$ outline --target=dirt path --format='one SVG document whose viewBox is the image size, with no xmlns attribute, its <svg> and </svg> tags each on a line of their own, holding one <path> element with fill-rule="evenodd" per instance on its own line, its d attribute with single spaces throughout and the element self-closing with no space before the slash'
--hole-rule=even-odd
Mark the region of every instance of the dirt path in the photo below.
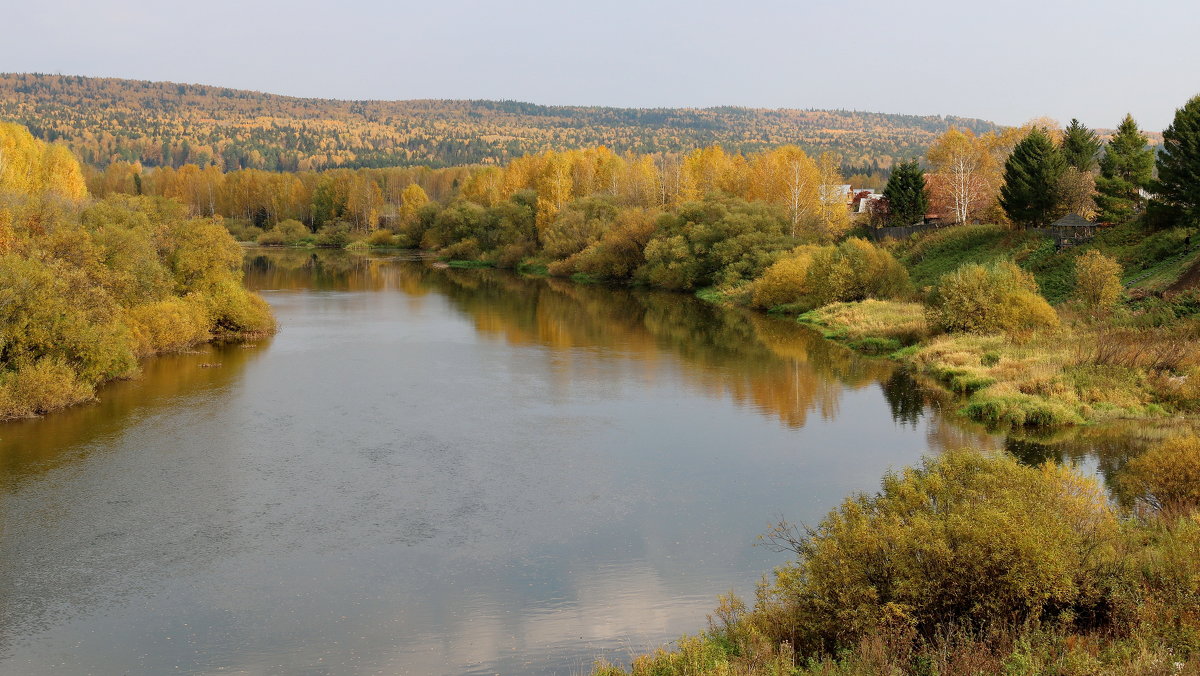
<svg viewBox="0 0 1200 676">
<path fill-rule="evenodd" d="M 1200 287 L 1200 258 L 1197 258 L 1189 268 L 1174 282 L 1164 291 L 1168 294 L 1174 294 L 1192 288 Z"/>
</svg>

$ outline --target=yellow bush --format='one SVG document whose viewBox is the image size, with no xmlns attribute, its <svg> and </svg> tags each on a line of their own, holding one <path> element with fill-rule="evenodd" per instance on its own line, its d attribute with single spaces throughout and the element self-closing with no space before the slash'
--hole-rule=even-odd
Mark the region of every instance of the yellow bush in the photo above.
<svg viewBox="0 0 1200 676">
<path fill-rule="evenodd" d="M 195 296 L 184 298 L 173 297 L 166 300 L 137 306 L 127 311 L 127 321 L 133 341 L 133 350 L 136 355 L 143 356 L 161 352 L 178 351 L 211 338 L 207 311 L 203 303 Z"/>
<path fill-rule="evenodd" d="M 1096 574 L 1104 564 L 1105 544 L 1116 534 L 1117 522 L 1097 481 L 1051 463 L 1039 468 L 1025 467 L 1010 455 L 955 451 L 886 477 L 879 494 L 849 498 L 804 537 L 777 530 L 773 537 L 798 554 L 798 562 L 778 570 L 774 584 L 764 591 L 754 615 L 771 621 L 760 628 L 777 641 L 787 640 L 804 654 L 850 647 L 880 626 L 904 626 L 926 637 L 951 628 L 973 629 L 1047 618 L 1067 609 L 1080 610 L 1101 603 Z"/>
<path fill-rule="evenodd" d="M 1187 436 L 1168 440 L 1130 461 L 1125 470 L 1122 483 L 1138 498 L 1160 511 L 1192 510 L 1200 506 L 1200 437 Z"/>
<path fill-rule="evenodd" d="M 790 255 L 770 266 L 754 284 L 752 302 L 755 307 L 768 308 L 785 304 L 797 303 L 809 293 L 808 276 L 814 252 L 821 247 L 810 246 L 799 248 Z"/>
<path fill-rule="evenodd" d="M 852 238 L 836 246 L 806 246 L 797 248 L 792 254 L 770 266 L 756 282 L 752 303 L 758 307 L 770 307 L 778 305 L 800 303 L 814 308 L 835 302 L 855 301 L 870 298 L 894 298 L 907 290 L 909 284 L 907 272 L 889 252 L 861 239 Z"/>
<path fill-rule="evenodd" d="M 367 245 L 375 247 L 392 247 L 396 245 L 396 239 L 394 235 L 390 230 L 384 229 L 379 229 L 370 234 L 365 241 Z"/>
<path fill-rule="evenodd" d="M 231 338 L 240 336 L 273 333 L 276 327 L 274 318 L 267 303 L 259 296 L 248 291 L 237 282 L 232 280 L 225 280 L 218 284 L 202 297 L 207 307 L 210 329 L 213 335 L 220 338 Z"/>
<path fill-rule="evenodd" d="M 859 238 L 851 238 L 834 247 L 825 247 L 814 253 L 812 264 L 809 269 L 808 285 L 814 307 L 840 301 L 854 301 L 869 298 L 893 298 L 905 291 L 909 283 L 907 271 L 889 252 Z"/>
<path fill-rule="evenodd" d="M 939 330 L 950 332 L 1005 333 L 1014 334 L 1059 326 L 1059 319 L 1054 310 L 1040 294 L 1032 276 L 1012 263 L 1005 261 L 988 266 L 967 264 L 942 276 L 931 296 L 927 315 L 931 326 Z"/>
<path fill-rule="evenodd" d="M 44 358 L 21 366 L 15 371 L 0 377 L 0 419 L 36 415 L 75 404 L 90 399 L 93 394 L 92 384 L 80 380 L 75 371 L 62 360 L 55 358 Z"/>
<path fill-rule="evenodd" d="M 218 221 L 185 219 L 182 205 L 166 198 L 115 196 L 85 206 L 73 201 L 83 196 L 77 163 L 61 147 L 45 147 L 18 127 L 0 124 L 0 190 L 33 198 L 49 193 L 55 199 L 10 199 L 0 211 L 0 397 L 0 418 L 39 414 L 89 399 L 100 382 L 136 373 L 138 355 L 181 348 L 209 338 L 212 331 L 225 336 L 273 331 L 274 321 L 264 301 L 241 287 L 243 251 Z M 305 229 L 301 223 L 284 221 L 276 229 L 293 234 Z"/>
<path fill-rule="evenodd" d="M 1095 250 L 1089 250 L 1075 262 L 1076 279 L 1075 296 L 1087 308 L 1101 312 L 1110 310 L 1120 299 L 1123 289 L 1120 279 L 1122 269 L 1119 263 Z"/>
<path fill-rule="evenodd" d="M 550 274 L 565 275 L 577 272 L 605 279 L 625 279 L 631 277 L 636 269 L 645 263 L 644 249 L 656 230 L 657 212 L 644 209 L 623 209 L 617 215 L 612 225 L 600 238 L 579 252 L 562 261 L 556 261 L 550 265 Z"/>
</svg>

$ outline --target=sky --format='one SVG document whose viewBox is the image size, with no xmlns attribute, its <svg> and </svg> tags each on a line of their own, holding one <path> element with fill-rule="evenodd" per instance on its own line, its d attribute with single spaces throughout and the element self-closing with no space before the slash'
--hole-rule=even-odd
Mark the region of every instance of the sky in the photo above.
<svg viewBox="0 0 1200 676">
<path fill-rule="evenodd" d="M 1014 124 L 1045 115 L 1065 122 L 1075 116 L 1091 127 L 1112 128 L 1129 111 L 1147 131 L 1163 130 L 1178 107 L 1200 92 L 1200 2 L 1189 0 L 1114 1 L 1020 0 L 987 3 L 934 0 L 831 2 L 823 0 L 745 0 L 738 2 L 655 0 L 558 1 L 370 0 L 311 1 L 217 0 L 147 2 L 143 0 L 37 0 L 5 8 L 6 33 L 0 44 L 0 71 L 56 73 L 208 84 L 298 96 L 349 99 L 510 99 L 546 104 L 634 107 L 700 107 L 722 105 L 773 108 L 833 108 L 895 113 L 957 115 Z"/>
</svg>

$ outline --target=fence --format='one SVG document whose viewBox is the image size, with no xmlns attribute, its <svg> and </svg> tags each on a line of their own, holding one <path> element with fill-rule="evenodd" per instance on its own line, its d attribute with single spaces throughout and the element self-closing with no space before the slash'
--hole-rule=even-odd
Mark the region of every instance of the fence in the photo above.
<svg viewBox="0 0 1200 676">
<path fill-rule="evenodd" d="M 898 226 L 875 228 L 869 228 L 867 231 L 868 237 L 873 241 L 881 241 L 884 239 L 901 239 L 909 237 L 915 234 L 943 228 L 951 226 L 945 224 L 931 223 L 929 224 L 916 224 L 908 226 Z"/>
</svg>

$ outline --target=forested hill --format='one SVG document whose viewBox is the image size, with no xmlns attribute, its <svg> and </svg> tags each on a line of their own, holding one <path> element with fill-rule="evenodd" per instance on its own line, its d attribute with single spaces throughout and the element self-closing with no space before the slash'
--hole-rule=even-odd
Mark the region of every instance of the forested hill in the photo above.
<svg viewBox="0 0 1200 676">
<path fill-rule="evenodd" d="M 414 100 L 408 101 L 346 101 L 289 97 L 220 87 L 102 78 L 31 74 L 0 74 L 0 118 L 26 125 L 39 139 L 64 141 L 87 163 L 102 166 L 114 160 L 138 161 L 148 166 L 214 163 L 227 170 L 246 168 L 281 170 L 423 165 L 438 166 L 503 162 L 526 153 L 604 145 L 620 152 L 675 152 L 718 143 L 728 150 L 744 152 L 794 142 L 812 153 L 829 150 L 841 153 L 844 166 L 890 165 L 894 159 L 920 155 L 935 136 L 952 126 L 984 132 L 997 126 L 979 119 L 823 110 L 720 108 L 690 109 L 630 109 L 595 107 L 544 106 L 510 101 Z"/>
</svg>

